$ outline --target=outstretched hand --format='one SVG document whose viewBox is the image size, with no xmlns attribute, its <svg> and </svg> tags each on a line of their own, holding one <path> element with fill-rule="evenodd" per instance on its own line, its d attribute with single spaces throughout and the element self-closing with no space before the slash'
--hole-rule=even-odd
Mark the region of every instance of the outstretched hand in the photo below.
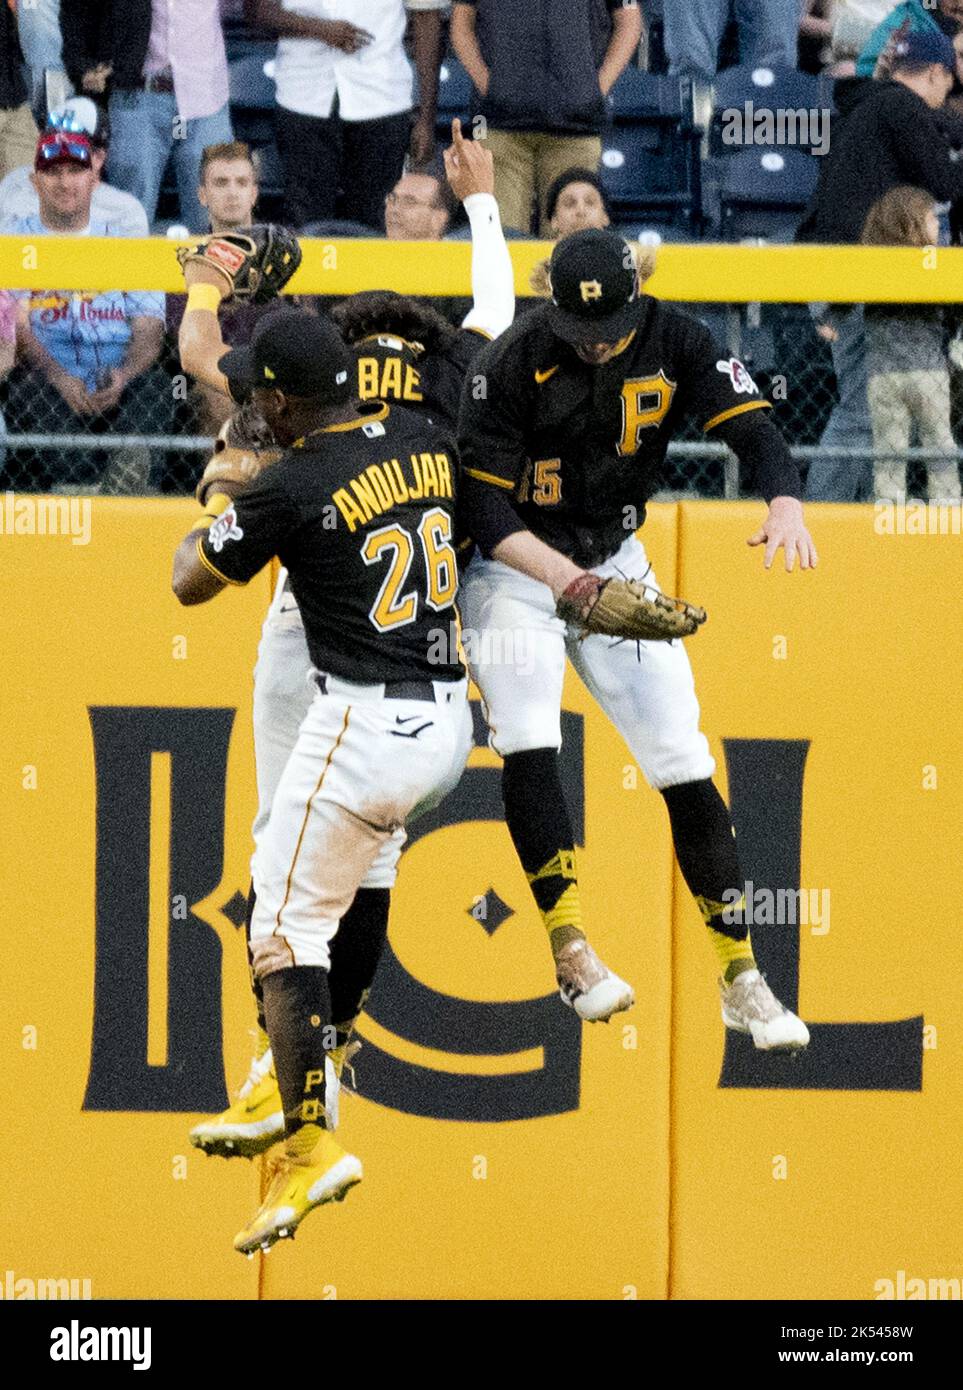
<svg viewBox="0 0 963 1390">
<path fill-rule="evenodd" d="M 798 554 L 801 570 L 813 568 L 819 563 L 815 547 L 803 520 L 802 504 L 793 497 L 777 497 L 772 500 L 767 516 L 762 525 L 747 541 L 748 546 L 765 545 L 764 565 L 769 570 L 779 548 L 784 548 L 786 571 L 792 572 Z"/>
<path fill-rule="evenodd" d="M 447 179 L 455 194 L 461 202 L 473 194 L 482 193 L 494 194 L 494 167 L 492 153 L 476 141 L 467 141 L 463 138 L 460 119 L 455 118 L 452 123 L 452 145 L 444 151 L 444 161 Z"/>
</svg>

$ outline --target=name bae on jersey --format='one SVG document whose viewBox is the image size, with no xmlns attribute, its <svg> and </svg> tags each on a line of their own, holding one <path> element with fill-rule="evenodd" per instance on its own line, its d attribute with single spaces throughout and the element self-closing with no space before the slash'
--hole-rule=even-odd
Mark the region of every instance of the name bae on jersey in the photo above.
<svg viewBox="0 0 963 1390">
<path fill-rule="evenodd" d="M 448 454 L 444 452 L 422 452 L 410 454 L 404 465 L 395 457 L 368 466 L 345 486 L 337 488 L 330 498 L 344 519 L 350 531 L 397 506 L 431 497 L 453 499 L 452 468 Z"/>
</svg>

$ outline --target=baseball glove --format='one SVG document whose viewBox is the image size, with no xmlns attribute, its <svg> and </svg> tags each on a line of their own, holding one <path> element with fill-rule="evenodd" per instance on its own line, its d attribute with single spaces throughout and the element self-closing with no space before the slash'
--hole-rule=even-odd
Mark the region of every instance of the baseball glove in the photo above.
<svg viewBox="0 0 963 1390">
<path fill-rule="evenodd" d="M 267 467 L 277 461 L 283 451 L 279 449 L 242 448 L 225 446 L 219 441 L 218 446 L 206 466 L 196 488 L 195 495 L 201 505 L 206 506 L 208 498 L 212 493 L 218 493 L 234 499 Z"/>
<path fill-rule="evenodd" d="M 587 573 L 574 580 L 559 598 L 556 611 L 565 621 L 583 629 L 585 635 L 599 633 L 632 640 L 667 641 L 692 635 L 707 618 L 705 610 L 680 599 L 665 595 L 652 586 L 636 580 L 603 579 L 592 573 Z"/>
<path fill-rule="evenodd" d="M 275 224 L 257 224 L 243 231 L 206 236 L 191 245 L 177 248 L 177 259 L 182 268 L 190 262 L 199 261 L 219 272 L 228 284 L 227 299 L 258 304 L 267 302 L 277 296 L 294 274 L 301 262 L 301 249 L 295 236 L 285 228 Z"/>
</svg>

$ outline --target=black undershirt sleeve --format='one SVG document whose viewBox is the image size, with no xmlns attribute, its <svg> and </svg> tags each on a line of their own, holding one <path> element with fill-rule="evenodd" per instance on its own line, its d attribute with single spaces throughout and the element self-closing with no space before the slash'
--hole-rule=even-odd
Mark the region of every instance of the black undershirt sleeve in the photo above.
<svg viewBox="0 0 963 1390">
<path fill-rule="evenodd" d="M 736 416 L 714 427 L 710 438 L 719 439 L 735 452 L 740 461 L 747 469 L 756 489 L 768 503 L 777 495 L 802 499 L 802 484 L 798 467 L 792 457 L 784 437 L 765 411 L 757 410 Z"/>
<path fill-rule="evenodd" d="M 493 550 L 500 542 L 512 534 L 528 529 L 512 504 L 512 494 L 503 488 L 463 473 L 460 480 L 460 501 L 466 529 L 478 545 L 485 558 L 490 558 Z"/>
</svg>

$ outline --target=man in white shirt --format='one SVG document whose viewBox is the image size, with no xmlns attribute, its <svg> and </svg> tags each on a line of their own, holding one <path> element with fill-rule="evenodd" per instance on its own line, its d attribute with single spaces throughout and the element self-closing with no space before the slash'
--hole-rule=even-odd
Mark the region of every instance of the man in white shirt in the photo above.
<svg viewBox="0 0 963 1390">
<path fill-rule="evenodd" d="M 407 153 L 415 166 L 428 163 L 434 151 L 434 125 L 442 44 L 442 13 L 449 9 L 449 0 L 246 0 L 248 18 L 279 33 L 275 75 L 277 91 L 277 139 L 285 186 L 285 220 L 294 227 L 337 217 L 381 229 L 385 196 L 401 175 Z M 413 123 L 414 75 L 403 46 L 408 20 L 419 93 L 419 112 Z"/>
<path fill-rule="evenodd" d="M 102 181 L 109 137 L 109 127 L 106 115 L 89 97 L 75 97 L 64 103 L 63 107 L 50 113 L 48 128 L 85 133 L 90 141 L 93 166 L 97 179 L 92 195 L 91 217 L 111 224 L 113 235 L 141 237 L 148 236 L 147 215 L 135 196 Z M 39 214 L 39 199 L 32 165 L 23 165 L 11 171 L 0 183 L 0 220 L 16 217 L 27 217 Z"/>
</svg>

